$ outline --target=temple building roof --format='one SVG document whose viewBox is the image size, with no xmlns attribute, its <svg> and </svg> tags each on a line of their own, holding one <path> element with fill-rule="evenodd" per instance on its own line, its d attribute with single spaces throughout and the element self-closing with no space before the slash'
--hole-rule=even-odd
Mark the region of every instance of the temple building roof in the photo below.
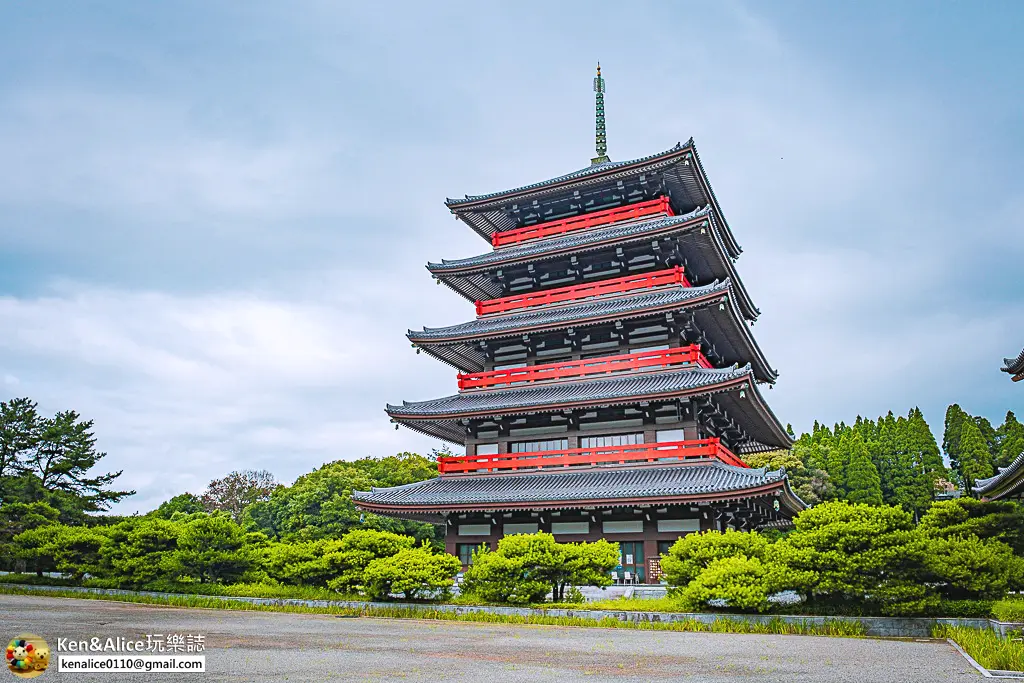
<svg viewBox="0 0 1024 683">
<path fill-rule="evenodd" d="M 790 447 L 792 440 L 760 395 L 751 367 L 720 369 L 690 368 L 666 372 L 641 372 L 617 377 L 533 385 L 499 390 L 466 392 L 421 402 L 404 402 L 400 405 L 388 405 L 386 411 L 394 421 L 426 434 L 457 443 L 463 443 L 465 438 L 464 420 L 470 418 L 495 417 L 583 408 L 602 407 L 714 394 L 716 402 L 742 426 L 749 439 L 739 450 L 746 452 Z"/>
<path fill-rule="evenodd" d="M 353 491 L 353 499 L 359 507 L 367 510 L 389 512 L 452 512 L 486 510 L 493 511 L 567 509 L 597 506 L 606 508 L 652 504 L 715 502 L 749 498 L 758 494 L 778 497 L 781 510 L 791 516 L 807 507 L 791 490 L 784 470 L 768 471 L 764 468 L 742 468 L 724 464 L 716 460 L 701 460 L 690 463 L 663 465 L 635 465 L 595 466 L 565 471 L 539 471 L 527 473 L 477 475 L 452 475 L 392 488 L 377 489 L 367 492 Z"/>
<path fill-rule="evenodd" d="M 717 219 L 709 205 L 681 216 L 665 217 L 620 224 L 605 228 L 580 231 L 556 238 L 543 239 L 503 248 L 468 258 L 428 263 L 427 268 L 434 276 L 471 301 L 503 297 L 501 285 L 491 275 L 498 269 L 503 269 L 617 247 L 633 243 L 649 243 L 655 239 L 678 239 L 681 248 L 688 257 L 686 272 L 691 280 L 706 281 L 728 278 L 734 283 L 744 317 L 753 320 L 760 314 L 739 278 L 725 244 Z"/>
<path fill-rule="evenodd" d="M 447 199 L 446 204 L 457 217 L 463 220 L 488 241 L 494 233 L 519 227 L 513 209 L 528 202 L 550 200 L 560 195 L 570 196 L 586 188 L 601 185 L 614 185 L 626 180 L 634 180 L 639 184 L 650 185 L 655 176 L 662 181 L 676 211 L 682 213 L 710 204 L 721 219 L 727 248 L 732 257 L 737 257 L 742 251 L 731 232 L 712 189 L 708 181 L 692 138 L 684 144 L 679 143 L 664 152 L 627 161 L 609 161 L 592 164 L 584 168 L 547 180 L 508 190 L 479 195 L 467 195 L 462 199 Z"/>
<path fill-rule="evenodd" d="M 408 339 L 428 353 L 464 371 L 481 371 L 486 360 L 475 341 L 517 336 L 527 333 L 570 327 L 584 327 L 614 320 L 634 319 L 685 311 L 692 316 L 692 322 L 714 346 L 715 350 L 726 363 L 751 363 L 758 381 L 773 382 L 777 377 L 758 346 L 736 303 L 736 297 L 731 281 L 727 280 L 699 287 L 667 286 L 630 295 L 600 297 L 577 304 L 536 309 L 514 314 L 487 316 L 444 328 L 425 328 L 421 331 L 408 331 Z"/>
<path fill-rule="evenodd" d="M 1019 381 L 1024 380 L 1024 351 L 1023 349 L 1016 359 L 1008 358 L 1004 359 L 1004 366 L 1001 371 L 1011 374 L 1013 381 Z"/>
<path fill-rule="evenodd" d="M 999 473 L 992 477 L 976 481 L 973 490 L 987 500 L 995 500 L 1003 498 L 1024 496 L 1024 453 L 1021 453 L 1009 466 L 1000 469 Z"/>
</svg>

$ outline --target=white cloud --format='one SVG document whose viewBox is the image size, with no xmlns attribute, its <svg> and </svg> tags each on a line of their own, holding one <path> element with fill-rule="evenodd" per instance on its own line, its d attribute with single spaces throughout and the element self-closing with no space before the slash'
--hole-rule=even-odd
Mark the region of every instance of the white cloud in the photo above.
<svg viewBox="0 0 1024 683">
<path fill-rule="evenodd" d="M 611 154 L 617 159 L 648 154 L 694 134 L 712 182 L 745 253 L 737 266 L 763 315 L 753 330 L 782 379 L 768 397 L 782 420 L 796 427 L 922 405 L 934 427 L 948 401 L 996 418 L 1016 389 L 996 367 L 1024 338 L 1020 279 L 1022 198 L 996 192 L 1003 146 L 951 146 L 968 126 L 984 132 L 984 102 L 950 110 L 952 81 L 884 83 L 859 71 L 873 36 L 846 66 L 835 53 L 807 53 L 796 27 L 742 2 L 704 10 L 654 6 L 613 16 L 618 39 L 594 45 L 605 13 L 582 3 L 521 8 L 409 6 L 394 14 L 327 3 L 296 10 L 249 6 L 205 17 L 220 40 L 192 54 L 178 51 L 173 28 L 112 38 L 140 72 L 108 79 L 105 62 L 85 66 L 70 86 L 62 69 L 0 86 L 0 280 L 13 290 L 0 296 L 0 376 L 7 394 L 32 395 L 49 411 L 73 408 L 94 420 L 111 469 L 125 468 L 124 484 L 141 492 L 121 509 L 143 509 L 237 467 L 265 467 L 287 479 L 331 459 L 428 448 L 437 442 L 390 428 L 383 403 L 436 397 L 454 390 L 454 370 L 408 348 L 406 328 L 456 323 L 470 316 L 471 307 L 445 288 L 430 286 L 422 262 L 479 253 L 485 244 L 445 213 L 441 199 L 529 183 L 586 165 L 593 139 L 590 70 L 598 57 L 606 67 Z M 65 41 L 69 59 L 93 53 Z"/>
<path fill-rule="evenodd" d="M 17 392 L 32 395 L 46 411 L 73 408 L 95 421 L 100 447 L 110 453 L 103 466 L 126 471 L 120 485 L 139 489 L 141 494 L 122 505 L 122 509 L 148 508 L 182 489 L 197 490 L 212 478 L 237 468 L 265 467 L 288 480 L 329 460 L 388 454 L 411 447 L 425 451 L 439 442 L 392 429 L 382 409 L 425 383 L 454 390 L 454 372 L 433 363 L 430 369 L 412 351 L 394 321 L 414 317 L 414 302 L 403 303 L 389 287 L 363 289 L 359 298 L 323 296 L 298 300 L 249 292 L 229 292 L 188 296 L 94 288 L 67 283 L 47 296 L 26 299 L 0 298 L 0 326 L 14 333 L 0 339 L 3 355 L 25 378 Z M 322 278 L 343 289 L 354 284 L 343 277 Z"/>
</svg>

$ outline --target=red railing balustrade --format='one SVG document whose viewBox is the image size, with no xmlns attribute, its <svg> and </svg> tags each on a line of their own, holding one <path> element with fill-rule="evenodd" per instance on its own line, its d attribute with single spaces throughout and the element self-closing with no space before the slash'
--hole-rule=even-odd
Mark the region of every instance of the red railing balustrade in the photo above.
<svg viewBox="0 0 1024 683">
<path fill-rule="evenodd" d="M 497 472 L 533 469 L 551 469 L 606 464 L 675 462 L 703 458 L 712 458 L 737 467 L 748 467 L 743 461 L 723 446 L 718 438 L 590 448 L 583 448 L 525 453 L 490 455 L 444 457 L 438 458 L 439 474 L 449 474 L 475 472 Z"/>
<path fill-rule="evenodd" d="M 496 233 L 492 234 L 492 246 L 497 247 L 505 246 L 588 228 L 611 224 L 623 221 L 662 214 L 666 216 L 675 215 L 669 203 L 669 198 L 663 196 L 656 199 L 557 220 Z"/>
<path fill-rule="evenodd" d="M 478 316 L 505 312 L 579 300 L 604 295 L 630 292 L 664 285 L 681 284 L 686 287 L 691 286 L 680 265 L 669 269 L 569 286 L 525 293 L 489 300 L 476 302 L 476 311 Z"/>
<path fill-rule="evenodd" d="M 711 364 L 701 351 L 697 344 L 682 347 L 568 361 L 487 371 L 458 374 L 458 390 L 484 389 L 526 383 L 573 378 L 582 378 L 667 367 L 694 365 L 704 368 L 712 368 Z"/>
</svg>

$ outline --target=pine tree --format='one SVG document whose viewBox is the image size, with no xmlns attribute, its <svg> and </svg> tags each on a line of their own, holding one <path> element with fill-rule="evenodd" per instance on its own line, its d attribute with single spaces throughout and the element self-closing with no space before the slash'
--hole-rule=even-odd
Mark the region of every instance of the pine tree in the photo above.
<svg viewBox="0 0 1024 683">
<path fill-rule="evenodd" d="M 972 487 L 978 479 L 986 478 L 993 475 L 992 458 L 981 432 L 976 423 L 969 419 L 964 421 L 959 440 L 959 469 L 968 495 L 972 495 Z"/>
<path fill-rule="evenodd" d="M 64 411 L 41 421 L 38 440 L 26 463 L 26 469 L 38 478 L 43 487 L 50 491 L 58 491 L 76 496 L 85 511 L 98 511 L 106 509 L 110 504 L 134 493 L 134 491 L 112 491 L 107 488 L 121 475 L 121 471 L 104 474 L 93 474 L 91 470 L 106 454 L 96 450 L 96 439 L 92 431 L 93 424 L 91 420 L 83 421 L 75 411 Z"/>
<path fill-rule="evenodd" d="M 881 483 L 878 472 L 870 457 L 867 447 L 858 431 L 854 430 L 843 436 L 849 457 L 846 467 L 846 499 L 852 503 L 864 503 L 872 505 L 882 505 Z"/>
</svg>

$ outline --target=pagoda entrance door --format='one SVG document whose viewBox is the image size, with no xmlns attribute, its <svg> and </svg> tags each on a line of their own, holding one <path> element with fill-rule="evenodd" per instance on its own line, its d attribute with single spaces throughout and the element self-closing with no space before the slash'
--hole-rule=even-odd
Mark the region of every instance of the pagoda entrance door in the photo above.
<svg viewBox="0 0 1024 683">
<path fill-rule="evenodd" d="M 646 570 L 644 556 L 643 541 L 634 542 L 620 542 L 620 561 L 619 578 L 624 583 L 644 583 L 646 578 Z"/>
</svg>

